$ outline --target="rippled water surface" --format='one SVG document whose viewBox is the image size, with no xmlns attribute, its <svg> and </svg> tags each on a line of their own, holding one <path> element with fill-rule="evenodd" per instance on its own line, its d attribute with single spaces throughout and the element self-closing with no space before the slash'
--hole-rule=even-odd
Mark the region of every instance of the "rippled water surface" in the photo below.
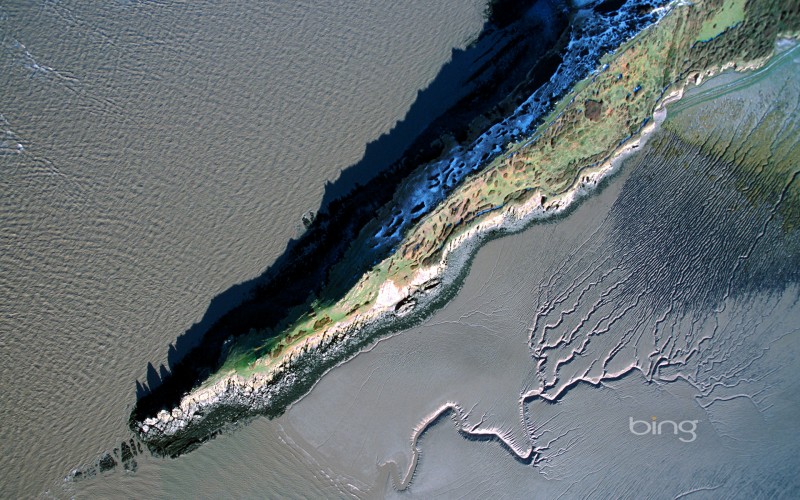
<svg viewBox="0 0 800 500">
<path fill-rule="evenodd" d="M 297 234 L 303 212 L 319 207 L 325 183 L 362 158 L 365 144 L 391 129 L 448 59 L 453 47 L 464 47 L 482 28 L 483 1 L 418 2 L 268 1 L 230 5 L 218 2 L 46 1 L 0 5 L 0 245 L 0 371 L 2 395 L 0 410 L 0 496 L 35 495 L 47 490 L 62 496 L 60 482 L 66 473 L 127 437 L 126 421 L 135 398 L 135 380 L 145 380 L 147 364 L 165 364 L 168 345 L 202 316 L 212 297 L 233 285 L 260 274 Z M 143 495 L 155 494 L 181 478 L 162 483 L 144 459 L 139 474 L 118 479 L 135 483 Z M 207 470 L 226 470 L 235 479 L 237 467 L 219 456 L 207 463 Z"/>
</svg>

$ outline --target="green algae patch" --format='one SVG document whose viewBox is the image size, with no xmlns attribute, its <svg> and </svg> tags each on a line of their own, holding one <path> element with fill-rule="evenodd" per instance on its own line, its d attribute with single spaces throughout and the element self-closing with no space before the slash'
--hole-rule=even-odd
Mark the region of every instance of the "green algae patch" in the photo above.
<svg viewBox="0 0 800 500">
<path fill-rule="evenodd" d="M 743 21 L 745 17 L 745 5 L 747 0 L 735 0 L 724 3 L 719 10 L 714 13 L 712 17 L 704 22 L 701 28 L 696 40 L 703 42 L 708 41 L 718 36 L 726 30 L 735 26 Z"/>
<path fill-rule="evenodd" d="M 669 114 L 664 126 L 684 141 L 699 147 L 705 154 L 722 160 L 733 166 L 738 189 L 752 205 L 769 204 L 781 215 L 784 230 L 789 231 L 800 227 L 800 144 L 800 70 L 800 47 L 795 46 L 771 59 L 762 69 L 742 75 L 721 75 L 702 87 L 695 89 L 680 101 L 668 107 Z"/>
</svg>

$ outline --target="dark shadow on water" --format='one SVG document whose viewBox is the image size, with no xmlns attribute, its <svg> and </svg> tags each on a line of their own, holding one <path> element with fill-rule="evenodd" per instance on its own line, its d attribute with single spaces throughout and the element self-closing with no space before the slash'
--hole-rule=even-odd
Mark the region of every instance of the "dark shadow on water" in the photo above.
<svg viewBox="0 0 800 500">
<path fill-rule="evenodd" d="M 131 417 L 131 423 L 153 415 L 162 409 L 174 407 L 183 395 L 219 368 L 226 340 L 247 334 L 251 329 L 270 329 L 292 319 L 292 311 L 315 297 L 323 302 L 336 301 L 339 297 L 323 291 L 329 271 L 338 261 L 363 226 L 373 218 L 378 209 L 390 201 L 399 183 L 418 166 L 435 159 L 445 151 L 445 135 L 460 142 L 473 140 L 489 124 L 506 115 L 555 71 L 560 61 L 557 54 L 565 40 L 569 22 L 569 13 L 563 0 L 498 0 L 488 11 L 488 18 L 479 37 L 466 49 L 453 51 L 451 61 L 444 66 L 429 87 L 420 92 L 406 116 L 388 133 L 367 145 L 364 158 L 346 170 L 335 182 L 326 184 L 319 213 L 302 236 L 289 241 L 282 255 L 260 276 L 234 286 L 220 294 L 211 301 L 201 321 L 191 326 L 168 347 L 168 367 L 149 364 L 145 381 L 136 381 L 137 403 Z M 363 272 L 380 256 L 370 255 L 355 267 Z M 361 273 L 357 272 L 345 288 L 355 283 Z"/>
</svg>

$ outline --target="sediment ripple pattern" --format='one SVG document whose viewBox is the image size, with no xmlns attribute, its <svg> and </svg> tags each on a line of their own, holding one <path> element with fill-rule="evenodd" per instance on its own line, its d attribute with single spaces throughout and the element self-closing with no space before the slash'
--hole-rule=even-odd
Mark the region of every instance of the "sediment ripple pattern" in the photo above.
<svg viewBox="0 0 800 500">
<path fill-rule="evenodd" d="M 792 318 L 800 303 L 800 234 L 785 227 L 782 213 L 798 183 L 798 172 L 785 172 L 784 186 L 768 198 L 748 199 L 749 187 L 764 183 L 758 168 L 726 161 L 726 154 L 741 158 L 756 145 L 749 140 L 735 141 L 725 155 L 704 143 L 692 144 L 666 126 L 624 167 L 632 172 L 607 215 L 556 262 L 529 292 L 535 298 L 528 335 L 532 383 L 525 384 L 518 400 L 520 430 L 514 430 L 515 423 L 476 412 L 454 399 L 424 418 L 412 434 L 412 459 L 404 475 L 389 467 L 396 488 L 404 490 L 416 480 L 422 437 L 446 416 L 454 422 L 458 434 L 471 441 L 494 441 L 519 462 L 532 465 L 548 479 L 567 480 L 582 461 L 578 449 L 603 439 L 592 433 L 558 407 L 573 404 L 569 395 L 585 386 L 618 398 L 626 396 L 613 389 L 617 384 L 629 384 L 633 374 L 649 385 L 677 393 L 686 392 L 720 439 L 736 440 L 747 418 L 774 422 L 785 408 L 781 385 L 791 367 L 792 349 L 784 350 L 800 333 Z M 793 114 L 788 113 L 777 127 L 776 144 L 797 133 Z M 732 125 L 741 132 L 760 126 L 744 113 Z M 698 483 L 690 481 L 673 486 L 687 492 L 696 491 Z M 795 90 L 783 87 L 782 99 L 797 102 Z M 742 479 L 730 479 L 728 471 L 717 487 L 729 487 Z M 765 443 L 776 437 L 754 430 Z M 606 447 L 617 449 L 625 445 L 608 442 Z M 785 473 L 773 467 L 773 475 Z"/>
<path fill-rule="evenodd" d="M 747 207 L 735 185 L 731 167 L 718 159 L 712 159 L 665 133 L 657 148 L 682 152 L 666 161 L 660 154 L 645 154 L 605 224 L 609 239 L 591 239 L 540 285 L 538 306 L 531 330 L 531 348 L 540 381 L 540 397 L 555 398 L 579 379 L 596 383 L 635 368 L 650 378 L 674 377 L 681 367 L 714 356 L 721 343 L 712 333 L 700 335 L 696 326 L 708 321 L 721 321 L 727 300 L 780 285 L 781 280 L 797 280 L 798 255 L 782 244 L 783 232 L 773 218 L 781 200 L 757 208 Z M 681 193 L 659 191 L 660 183 L 653 182 L 653 176 L 671 176 L 672 185 L 685 187 Z"/>
</svg>

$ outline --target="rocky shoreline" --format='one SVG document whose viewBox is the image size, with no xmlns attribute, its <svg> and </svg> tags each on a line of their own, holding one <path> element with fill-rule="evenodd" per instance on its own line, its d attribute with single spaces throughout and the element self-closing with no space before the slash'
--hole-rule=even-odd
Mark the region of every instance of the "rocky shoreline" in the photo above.
<svg viewBox="0 0 800 500">
<path fill-rule="evenodd" d="M 454 87 L 463 86 L 462 94 L 445 113 L 428 124 L 424 131 L 410 130 L 411 123 L 399 122 L 392 133 L 368 145 L 364 160 L 343 172 L 341 179 L 328 187 L 321 208 L 300 238 L 289 243 L 284 254 L 259 277 L 234 287 L 214 299 L 202 321 L 188 329 L 170 348 L 169 364 L 160 370 L 150 369 L 146 383 L 138 384 L 136 405 L 130 418 L 134 422 L 152 416 L 162 409 L 174 407 L 186 393 L 219 369 L 227 344 L 247 335 L 251 330 L 270 331 L 297 318 L 291 316 L 313 296 L 336 301 L 353 284 L 348 277 L 334 290 L 324 288 L 333 267 L 341 260 L 354 238 L 375 220 L 382 207 L 389 206 L 401 182 L 422 165 L 441 160 L 451 147 L 472 142 L 482 135 L 487 125 L 508 116 L 530 96 L 531 87 L 540 88 L 541 98 L 534 102 L 536 109 L 545 107 L 548 101 L 557 98 L 595 64 L 594 55 L 580 55 L 588 40 L 573 50 L 575 61 L 560 66 L 573 29 L 569 12 L 556 9 L 563 1 L 553 4 L 555 18 L 551 19 L 554 39 L 526 36 L 538 26 L 538 14 L 515 17 L 507 10 L 529 9 L 535 2 L 531 0 L 492 1 L 484 31 L 474 44 L 463 51 L 453 50 L 454 63 L 463 74 L 453 77 L 453 69 L 443 68 L 443 81 L 434 80 L 429 89 L 420 93 L 420 101 L 430 100 L 426 93 L 443 92 L 443 85 L 451 95 Z M 417 135 L 397 161 L 388 166 L 381 163 L 383 143 L 396 143 L 397 135 Z M 367 270 L 373 261 L 383 259 L 391 249 L 390 245 L 361 249 L 355 275 Z M 377 176 L 365 184 L 359 177 L 364 169 Z M 412 108 L 406 120 L 416 123 Z M 356 186 L 346 195 L 348 183 Z M 505 137 L 498 135 L 491 138 L 495 142 Z"/>
<path fill-rule="evenodd" d="M 561 195 L 542 203 L 539 192 L 532 193 L 524 203 L 510 206 L 457 235 L 447 243 L 438 264 L 417 271 L 410 283 L 400 287 L 390 280 L 384 283 L 375 305 L 368 313 L 356 315 L 344 322 L 333 324 L 322 333 L 294 346 L 275 369 L 248 378 L 238 375 L 229 376 L 189 394 L 170 412 L 163 410 L 156 415 L 137 423 L 138 436 L 151 447 L 163 454 L 175 456 L 202 442 L 208 436 L 220 431 L 219 422 L 231 423 L 259 415 L 277 415 L 312 387 L 304 387 L 310 379 L 317 380 L 324 372 L 353 356 L 373 339 L 390 330 L 395 331 L 404 327 L 397 321 L 407 318 L 403 323 L 415 322 L 426 316 L 433 304 L 444 295 L 454 294 L 471 256 L 484 238 L 502 233 L 517 232 L 533 222 L 559 216 L 572 209 L 574 204 L 594 190 L 618 170 L 622 162 L 645 142 L 665 117 L 665 105 L 681 98 L 683 91 L 683 87 L 664 97 L 654 114 L 654 119 L 641 129 L 640 133 L 627 141 L 610 154 L 607 160 L 596 166 L 585 169 L 573 187 Z M 179 434 L 185 434 L 188 439 L 180 439 Z"/>
<path fill-rule="evenodd" d="M 268 330 L 282 321 L 292 321 L 286 315 L 309 295 L 327 293 L 319 289 L 329 278 L 331 263 L 341 258 L 345 243 L 355 236 L 359 220 L 371 213 L 372 221 L 376 222 L 374 203 L 381 198 L 368 194 L 377 188 L 383 197 L 387 190 L 379 185 L 389 184 L 412 165 L 442 154 L 445 143 L 436 139 L 425 149 L 405 157 L 389 172 L 340 201 L 333 201 L 327 210 L 321 210 L 302 238 L 287 249 L 286 262 L 282 259 L 259 280 L 267 279 L 265 284 L 257 284 L 251 297 L 218 320 L 195 348 L 173 366 L 169 377 L 162 380 L 159 387 L 144 388 L 130 417 L 130 428 L 139 434 L 141 421 L 159 415 L 165 419 L 163 409 L 175 408 L 187 392 L 194 392 L 198 383 L 217 370 L 220 357 L 228 342 L 252 330 Z M 504 72 L 503 78 L 492 77 L 501 83 L 484 82 L 496 92 L 512 92 L 493 105 L 497 96 L 489 98 L 477 90 L 458 103 L 456 108 L 430 126 L 433 130 L 445 123 L 467 123 L 472 132 L 440 129 L 457 141 L 472 141 L 480 123 L 505 117 L 505 121 L 481 136 L 485 138 L 476 148 L 478 166 L 496 154 L 488 152 L 521 132 L 520 126 L 532 127 L 554 100 L 564 94 L 576 81 L 595 67 L 600 56 L 653 17 L 646 11 L 638 11 L 634 3 L 627 4 L 617 13 L 601 2 L 594 7 L 604 16 L 601 26 L 587 23 L 588 10 L 573 20 L 585 27 L 577 31 L 567 28 L 561 33 L 559 41 L 544 55 L 526 55 L 535 65 L 527 69 L 519 57 L 525 46 L 525 23 L 530 23 L 531 15 L 523 16 L 520 27 L 505 16 L 506 24 L 492 19 L 503 14 L 511 3 L 518 8 L 533 2 L 492 2 L 491 18 L 496 25 L 486 36 L 498 38 L 498 29 L 516 33 L 502 50 L 504 58 L 514 62 L 511 67 L 500 65 L 491 69 L 480 69 L 478 74 Z M 359 257 L 366 262 L 374 258 L 381 259 L 393 243 L 387 240 L 369 255 Z M 452 162 L 439 175 L 453 183 Z M 480 119 L 465 113 L 466 109 L 483 110 Z M 333 248 L 327 249 L 327 240 L 333 238 L 338 235 Z M 426 131 L 420 140 L 430 140 L 431 134 Z M 414 213 L 407 218 L 413 222 L 421 215 Z M 606 29 L 620 19 L 619 28 Z M 411 149 L 415 150 L 421 142 L 417 140 Z M 654 0 L 647 0 L 646 5 L 655 5 Z M 346 290 L 350 285 L 339 286 Z"/>
<path fill-rule="evenodd" d="M 685 88 L 727 68 L 751 69 L 765 63 L 774 48 L 774 39 L 750 39 L 748 30 L 775 13 L 754 7 L 753 17 L 728 38 L 694 42 L 697 30 L 712 19 L 714 2 L 698 7 L 674 1 L 669 8 L 681 11 L 670 18 L 670 26 L 655 32 L 642 44 L 626 43 L 609 62 L 582 83 L 587 96 L 617 96 L 604 107 L 593 106 L 591 113 L 581 110 L 582 101 L 576 102 L 577 93 L 567 96 L 533 137 L 510 148 L 504 159 L 502 154 L 484 177 L 474 176 L 470 187 L 460 187 L 455 197 L 486 196 L 480 202 L 497 198 L 496 184 L 488 184 L 487 178 L 497 180 L 499 167 L 507 173 L 519 172 L 523 188 L 509 193 L 501 203 L 489 203 L 466 211 L 467 203 L 449 205 L 445 208 L 455 224 L 442 227 L 448 216 L 438 212 L 439 230 L 432 217 L 422 220 L 435 230 L 426 234 L 418 225 L 401 259 L 406 267 L 392 269 L 392 255 L 376 264 L 385 274 L 363 275 L 352 287 L 367 290 L 368 301 L 359 295 L 355 307 L 343 298 L 334 305 L 347 312 L 344 317 L 310 316 L 311 331 L 300 329 L 275 351 L 269 351 L 243 369 L 228 368 L 194 390 L 183 395 L 178 404 L 145 418 L 131 418 L 131 427 L 154 453 L 175 456 L 190 450 L 223 429 L 257 415 L 276 416 L 313 387 L 317 380 L 328 370 L 356 354 L 376 338 L 401 329 L 421 319 L 457 291 L 471 256 L 483 239 L 520 230 L 533 221 L 561 216 L 616 171 L 622 161 L 650 136 L 665 117 L 665 104 L 680 99 Z M 652 66 L 652 61 L 662 61 L 662 52 L 684 51 L 688 58 L 671 67 Z M 535 151 L 526 158 L 535 167 L 519 170 L 513 157 L 523 151 Z M 641 67 L 627 91 L 622 72 L 632 68 L 631 61 Z M 542 169 L 555 184 L 531 182 L 525 175 L 539 176 Z M 554 162 L 561 170 L 543 161 L 568 151 L 578 163 L 560 157 Z M 602 147 L 584 144 L 596 135 Z M 554 144 L 561 143 L 566 133 L 569 142 L 556 151 Z M 674 35 L 675 28 L 688 29 L 688 33 Z M 422 243 L 428 247 L 420 255 L 415 251 Z M 735 24 L 719 33 L 723 35 L 742 24 Z M 794 29 L 793 16 L 785 24 Z M 562 186 L 557 190 L 546 190 L 553 185 Z M 601 127 L 596 121 L 607 120 Z"/>
</svg>

